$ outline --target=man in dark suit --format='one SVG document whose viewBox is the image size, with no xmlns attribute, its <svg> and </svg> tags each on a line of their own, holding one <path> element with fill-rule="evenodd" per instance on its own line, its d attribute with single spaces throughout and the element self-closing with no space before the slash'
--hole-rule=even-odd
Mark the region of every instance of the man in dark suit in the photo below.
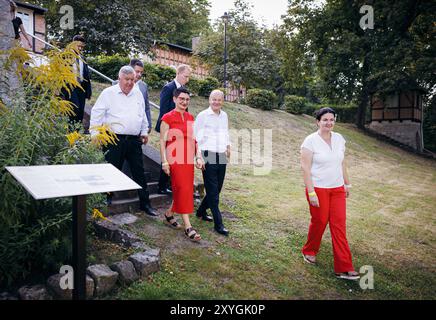
<svg viewBox="0 0 436 320">
<path fill-rule="evenodd" d="M 69 120 L 71 124 L 77 123 L 82 123 L 84 112 L 86 99 L 91 99 L 92 91 L 90 79 L 90 74 L 88 66 L 84 60 L 82 53 L 85 46 L 85 41 L 84 37 L 80 35 L 73 36 L 73 41 L 77 41 L 78 45 L 77 46 L 79 56 L 80 54 L 80 59 L 76 59 L 76 61 L 73 66 L 74 70 L 77 75 L 78 81 L 81 87 L 76 87 L 70 88 L 71 92 L 69 93 L 65 90 L 63 90 L 62 94 L 65 99 L 72 102 L 75 106 L 74 111 L 74 115 L 69 116 Z"/>
<path fill-rule="evenodd" d="M 191 69 L 188 65 L 182 64 L 177 67 L 176 72 L 176 76 L 174 80 L 165 85 L 161 91 L 160 96 L 160 109 L 159 116 L 156 123 L 155 130 L 160 133 L 160 128 L 161 120 L 162 116 L 175 108 L 175 104 L 173 100 L 173 93 L 175 89 L 184 86 L 188 83 L 191 72 Z M 159 188 L 158 192 L 161 194 L 167 194 L 172 192 L 168 188 L 168 176 L 161 168 L 159 182 Z"/>
</svg>

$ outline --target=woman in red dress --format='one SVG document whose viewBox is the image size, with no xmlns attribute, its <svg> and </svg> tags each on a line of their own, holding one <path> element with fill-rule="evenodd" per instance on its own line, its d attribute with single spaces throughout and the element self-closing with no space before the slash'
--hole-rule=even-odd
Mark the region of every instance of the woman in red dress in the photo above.
<svg viewBox="0 0 436 320">
<path fill-rule="evenodd" d="M 164 222 L 174 229 L 180 229 L 181 226 L 174 217 L 174 213 L 182 215 L 186 236 L 193 241 L 198 241 L 202 238 L 191 225 L 189 215 L 193 213 L 194 209 L 193 201 L 194 165 L 200 169 L 203 165 L 203 161 L 196 144 L 193 133 L 194 116 L 185 110 L 189 107 L 190 93 L 182 87 L 175 90 L 173 98 L 175 103 L 175 109 L 165 114 L 162 118 L 160 129 L 160 137 L 162 165 L 163 171 L 171 177 L 173 200 L 172 207 L 165 214 L 165 218 Z"/>
</svg>

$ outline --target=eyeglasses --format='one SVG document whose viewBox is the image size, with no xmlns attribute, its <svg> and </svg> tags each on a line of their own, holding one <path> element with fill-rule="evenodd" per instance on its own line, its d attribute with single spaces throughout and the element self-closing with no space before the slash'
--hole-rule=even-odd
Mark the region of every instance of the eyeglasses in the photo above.
<svg viewBox="0 0 436 320">
<path fill-rule="evenodd" d="M 177 97 L 179 98 L 177 99 L 183 102 L 185 101 L 188 102 L 190 101 L 190 98 Z"/>
</svg>

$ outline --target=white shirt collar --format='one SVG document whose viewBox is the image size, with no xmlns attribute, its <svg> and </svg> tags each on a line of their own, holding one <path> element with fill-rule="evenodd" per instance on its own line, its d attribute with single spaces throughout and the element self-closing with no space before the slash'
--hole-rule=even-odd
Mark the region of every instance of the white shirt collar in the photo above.
<svg viewBox="0 0 436 320">
<path fill-rule="evenodd" d="M 211 106 L 209 106 L 206 112 L 208 116 L 209 115 L 215 115 L 220 116 L 221 114 L 221 109 L 220 111 L 217 115 L 213 110 Z"/>
<path fill-rule="evenodd" d="M 119 94 L 124 94 L 124 93 L 121 88 L 118 82 L 116 85 L 116 92 Z M 125 96 L 130 96 L 133 92 L 133 91 L 135 88 L 136 82 L 135 84 L 132 88 L 131 91 Z"/>
<path fill-rule="evenodd" d="M 176 78 L 174 79 L 176 86 L 176 88 L 180 88 L 182 85 L 178 82 Z"/>
</svg>

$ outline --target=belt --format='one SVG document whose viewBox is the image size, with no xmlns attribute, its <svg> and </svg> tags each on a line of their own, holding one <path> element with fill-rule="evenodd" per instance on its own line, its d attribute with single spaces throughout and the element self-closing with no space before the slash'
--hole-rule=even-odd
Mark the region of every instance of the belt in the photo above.
<svg viewBox="0 0 436 320">
<path fill-rule="evenodd" d="M 139 135 L 130 135 L 116 134 L 117 138 L 121 140 L 123 140 L 138 139 L 139 137 Z"/>
</svg>

